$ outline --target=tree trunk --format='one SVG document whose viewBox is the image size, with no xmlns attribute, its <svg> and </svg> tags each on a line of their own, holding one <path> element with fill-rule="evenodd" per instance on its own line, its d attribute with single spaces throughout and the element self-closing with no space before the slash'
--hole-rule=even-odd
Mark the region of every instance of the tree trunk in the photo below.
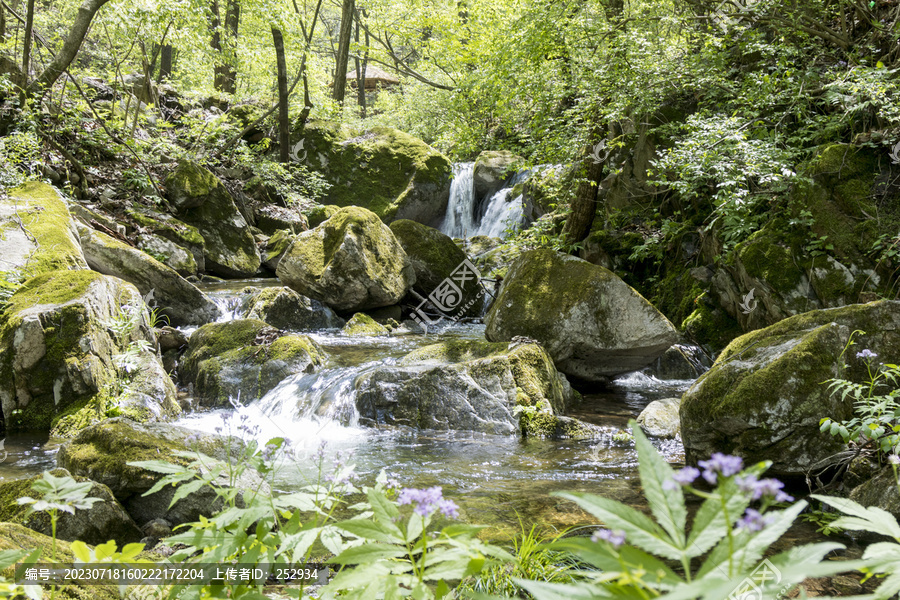
<svg viewBox="0 0 900 600">
<path fill-rule="evenodd" d="M 568 244 L 574 244 L 586 238 L 590 231 L 596 214 L 598 189 L 602 178 L 605 161 L 599 160 L 597 156 L 596 145 L 602 142 L 599 128 L 591 135 L 594 145 L 586 146 L 585 157 L 582 162 L 585 171 L 584 178 L 579 184 L 571 204 L 571 210 L 563 229 L 563 234 Z"/>
<path fill-rule="evenodd" d="M 27 4 L 24 37 L 24 42 L 22 64 L 22 71 L 23 77 L 22 86 L 23 90 L 27 87 L 30 74 L 30 62 L 33 39 L 34 9 L 35 0 L 28 0 Z"/>
<path fill-rule="evenodd" d="M 343 0 L 341 21 L 339 35 L 339 41 L 336 59 L 336 63 L 333 93 L 333 99 L 342 104 L 345 96 L 346 78 L 346 74 L 348 69 L 349 51 L 353 27 L 355 7 L 355 0 Z"/>
<path fill-rule="evenodd" d="M 162 82 L 163 80 L 171 78 L 173 66 L 173 47 L 169 44 L 164 44 L 160 50 L 160 64 L 157 79 L 157 83 Z"/>
<path fill-rule="evenodd" d="M 278 103 L 279 145 L 279 156 L 280 162 L 285 163 L 290 160 L 289 136 L 288 91 L 286 64 L 283 37 L 281 30 L 273 26 L 272 28 L 273 42 L 276 56 L 277 72 Z"/>
<path fill-rule="evenodd" d="M 366 47 L 362 61 L 356 56 L 355 63 L 357 78 L 357 99 L 360 110 L 360 116 L 366 119 L 366 100 L 365 77 L 368 60 L 368 50 L 369 36 L 367 30 L 365 35 Z M 360 9 L 357 13 L 357 23 L 355 36 L 355 40 L 358 44 L 360 40 L 360 19 L 366 15 L 364 9 Z"/>
<path fill-rule="evenodd" d="M 52 86 L 58 78 L 68 67 L 77 55 L 94 15 L 108 0 L 86 0 L 80 7 L 63 45 L 60 50 L 41 73 L 28 87 L 28 94 L 34 96 L 42 96 L 48 88 Z"/>
<path fill-rule="evenodd" d="M 223 62 L 223 91 L 230 94 L 236 93 L 236 86 L 237 72 L 235 67 L 239 26 L 241 7 L 238 0 L 228 0 L 226 7 L 225 24 L 226 37 L 223 44 L 223 52 L 225 60 Z"/>
</svg>

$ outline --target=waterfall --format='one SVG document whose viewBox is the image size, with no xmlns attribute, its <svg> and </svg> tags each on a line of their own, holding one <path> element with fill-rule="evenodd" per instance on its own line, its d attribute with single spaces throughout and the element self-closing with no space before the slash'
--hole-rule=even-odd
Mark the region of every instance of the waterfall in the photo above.
<svg viewBox="0 0 900 600">
<path fill-rule="evenodd" d="M 524 209 L 521 195 L 510 199 L 512 188 L 530 175 L 530 170 L 519 172 L 508 181 L 505 186 L 482 203 L 474 194 L 474 163 L 455 163 L 453 167 L 453 178 L 451 184 L 450 197 L 445 218 L 440 228 L 443 233 L 455 238 L 466 238 L 479 235 L 494 237 L 504 237 L 504 232 L 508 229 L 522 224 Z"/>
<path fill-rule="evenodd" d="M 477 227 L 474 217 L 475 208 L 474 204 L 474 163 L 455 163 L 452 167 L 453 177 L 451 182 L 450 195 L 446 214 L 440 230 L 451 237 L 464 238 L 473 235 Z"/>
</svg>

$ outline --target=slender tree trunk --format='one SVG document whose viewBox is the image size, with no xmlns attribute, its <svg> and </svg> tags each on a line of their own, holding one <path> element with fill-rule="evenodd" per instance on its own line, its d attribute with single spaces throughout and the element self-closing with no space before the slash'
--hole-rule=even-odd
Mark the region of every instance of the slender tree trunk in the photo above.
<svg viewBox="0 0 900 600">
<path fill-rule="evenodd" d="M 28 94 L 34 96 L 41 96 L 59 77 L 68 67 L 77 55 L 92 20 L 97 11 L 110 0 L 85 0 L 80 8 L 60 50 L 41 73 L 28 87 Z"/>
<path fill-rule="evenodd" d="M 290 157 L 289 146 L 289 128 L 288 95 L 287 75 L 283 36 L 281 30 L 273 26 L 272 28 L 273 42 L 276 56 L 277 72 L 278 103 L 279 145 L 279 158 L 282 163 L 288 162 Z"/>
<path fill-rule="evenodd" d="M 592 145 L 588 145 L 585 149 L 585 157 L 582 162 L 584 170 L 584 178 L 579 184 L 571 204 L 571 210 L 563 229 L 563 234 L 569 243 L 573 244 L 585 239 L 590 232 L 596 214 L 598 189 L 602 178 L 605 161 L 598 160 L 597 156 L 596 145 L 600 143 L 602 135 L 598 127 L 592 136 Z"/>
<path fill-rule="evenodd" d="M 339 42 L 337 51 L 333 93 L 333 99 L 342 104 L 345 96 L 346 76 L 348 68 L 349 52 L 353 27 L 355 7 L 355 0 L 343 0 L 341 21 L 339 33 Z"/>
<path fill-rule="evenodd" d="M 357 99 L 360 110 L 360 117 L 366 118 L 366 92 L 365 85 L 368 57 L 368 32 L 366 32 L 366 50 L 361 62 L 358 56 L 355 59 L 355 64 L 357 84 Z M 364 10 L 362 9 L 357 12 L 357 22 L 355 34 L 355 40 L 358 44 L 360 40 L 360 20 L 364 15 Z"/>
<path fill-rule="evenodd" d="M 7 32 L 6 31 L 6 20 L 5 11 L 1 4 L 0 7 L 0 42 L 6 39 Z"/>
<path fill-rule="evenodd" d="M 235 67 L 241 6 L 238 0 L 228 0 L 226 5 L 225 26 L 226 37 L 223 44 L 224 55 L 225 59 L 223 67 L 224 84 L 223 91 L 233 95 L 236 91 L 236 86 L 237 72 Z"/>
<path fill-rule="evenodd" d="M 23 90 L 27 87 L 30 74 L 30 63 L 33 40 L 34 8 L 35 0 L 28 0 L 27 4 L 24 37 L 24 41 L 22 61 L 22 78 L 23 76 L 22 86 Z"/>
<path fill-rule="evenodd" d="M 164 44 L 160 50 L 160 61 L 159 70 L 157 78 L 157 83 L 162 82 L 163 80 L 171 78 L 173 66 L 173 47 L 169 44 Z"/>
</svg>

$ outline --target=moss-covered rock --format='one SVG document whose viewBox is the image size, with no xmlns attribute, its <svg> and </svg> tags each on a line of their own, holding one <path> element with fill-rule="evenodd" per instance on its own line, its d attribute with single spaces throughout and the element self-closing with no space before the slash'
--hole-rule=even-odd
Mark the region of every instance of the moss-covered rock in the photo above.
<svg viewBox="0 0 900 600">
<path fill-rule="evenodd" d="M 226 277 L 248 277 L 257 273 L 261 263 L 259 252 L 248 225 L 225 186 L 212 173 L 201 166 L 188 161 L 183 161 L 166 179 L 167 191 L 174 204 L 179 208 L 179 214 L 186 224 L 194 225 L 204 239 L 206 269 Z"/>
<path fill-rule="evenodd" d="M 881 301 L 868 304 L 813 311 L 791 317 L 769 327 L 746 334 L 734 340 L 720 355 L 712 367 L 684 394 L 680 413 L 683 439 L 688 460 L 695 463 L 717 451 L 739 455 L 750 461 L 773 460 L 772 473 L 799 477 L 817 462 L 840 450 L 842 445 L 838 439 L 819 431 L 819 421 L 827 416 L 839 421 L 849 419 L 853 411 L 852 401 L 830 393 L 826 381 L 838 377 L 861 381 L 865 369 L 851 352 L 843 352 L 853 331 L 868 332 L 853 339 L 862 347 L 867 347 L 884 357 L 900 357 L 900 301 Z M 843 368 L 844 361 L 851 366 L 848 371 Z"/>
<path fill-rule="evenodd" d="M 424 297 L 428 297 L 432 292 L 436 291 L 445 279 L 450 278 L 451 274 L 468 259 L 465 253 L 455 244 L 451 238 L 436 229 L 408 220 L 398 220 L 391 223 L 390 228 L 409 258 L 415 273 L 415 284 L 413 289 Z M 470 306 L 460 316 L 481 316 L 484 302 L 484 291 L 477 279 L 469 279 L 463 284 L 462 293 L 456 306 Z"/>
<path fill-rule="evenodd" d="M 473 182 L 475 198 L 480 199 L 492 196 L 504 186 L 505 181 L 509 178 L 510 172 L 516 164 L 524 162 L 522 158 L 508 151 L 483 151 L 476 158 L 473 170 Z"/>
<path fill-rule="evenodd" d="M 355 205 L 365 207 L 387 222 L 397 219 L 409 219 L 437 227 L 443 219 L 449 197 L 451 167 L 449 159 L 418 139 L 395 129 L 379 126 L 364 131 L 354 131 L 344 125 L 321 121 L 299 123 L 291 135 L 292 144 L 303 140 L 308 162 L 314 168 L 321 171 L 330 185 L 325 202 L 342 207 Z"/>
<path fill-rule="evenodd" d="M 486 337 L 492 341 L 508 341 L 519 335 L 535 339 L 545 347 L 561 372 L 587 380 L 601 381 L 610 376 L 639 369 L 648 365 L 678 340 L 677 333 L 669 321 L 638 293 L 607 269 L 551 250 L 533 250 L 522 254 L 513 264 L 496 300 L 486 318 Z"/>
<path fill-rule="evenodd" d="M 877 203 L 875 185 L 879 175 L 878 158 L 871 150 L 843 144 L 833 144 L 824 147 L 804 168 L 812 182 L 796 186 L 791 195 L 787 214 L 779 215 L 745 241 L 735 247 L 733 254 L 719 266 L 711 282 L 711 290 L 722 308 L 747 331 L 767 326 L 787 317 L 811 310 L 836 307 L 857 302 L 867 294 L 888 294 L 895 266 L 881 259 L 874 251 L 880 235 L 892 239 L 900 226 L 900 210 L 892 203 Z M 741 304 L 752 293 L 752 311 Z"/>
<path fill-rule="evenodd" d="M 92 545 L 101 544 L 113 539 L 120 545 L 139 541 L 143 536 L 140 530 L 106 485 L 93 482 L 88 497 L 100 498 L 101 502 L 97 502 L 89 509 L 77 510 L 74 515 L 61 511 L 56 530 L 58 540 L 72 541 L 79 540 Z M 30 512 L 30 507 L 26 505 L 19 505 L 17 499 L 23 497 L 40 497 L 31 487 L 34 482 L 43 477 L 39 476 L 0 483 L 0 521 L 19 524 L 45 535 L 51 535 L 52 531 L 49 516 L 43 512 Z M 63 469 L 56 469 L 51 472 L 56 477 L 70 476 L 69 472 Z M 83 477 L 75 477 L 80 483 L 91 481 Z"/>
<path fill-rule="evenodd" d="M 50 185 L 38 182 L 30 182 L 0 198 L 0 271 L 15 271 L 26 277 L 33 277 L 50 271 L 66 269 L 84 269 L 88 268 L 80 247 L 74 221 L 58 192 Z"/>
<path fill-rule="evenodd" d="M 342 333 L 349 336 L 370 336 L 389 335 L 389 330 L 369 316 L 363 313 L 356 313 L 346 324 L 342 329 Z"/>
<path fill-rule="evenodd" d="M 72 441 L 61 448 L 57 457 L 58 464 L 72 473 L 106 485 L 139 525 L 161 518 L 175 524 L 197 520 L 200 515 L 209 517 L 222 506 L 214 491 L 206 487 L 177 502 L 172 508 L 168 507 L 175 490 L 171 486 L 151 496 L 141 497 L 164 475 L 128 464 L 134 462 L 159 460 L 185 465 L 191 461 L 175 453 L 194 450 L 219 460 L 236 460 L 241 456 L 242 446 L 237 439 L 199 433 L 187 428 L 164 424 L 140 424 L 125 418 L 114 418 L 95 425 L 80 432 Z M 244 487 L 248 480 L 237 486 Z"/>
<path fill-rule="evenodd" d="M 277 231 L 266 240 L 265 247 L 261 256 L 263 266 L 271 272 L 276 272 L 278 264 L 285 253 L 293 242 L 294 235 L 291 231 L 282 229 Z"/>
<path fill-rule="evenodd" d="M 258 319 L 277 329 L 295 331 L 308 331 L 343 327 L 345 321 L 320 302 L 301 295 L 287 287 L 269 287 L 249 295 L 242 301 L 243 317 L 247 319 Z"/>
<path fill-rule="evenodd" d="M 167 239 L 153 233 L 145 233 L 137 236 L 135 241 L 138 248 L 175 271 L 183 277 L 198 274 L 198 266 L 193 253 L 187 249 Z"/>
<path fill-rule="evenodd" d="M 876 475 L 856 487 L 851 491 L 850 498 L 866 507 L 876 507 L 893 514 L 896 518 L 900 518 L 900 493 L 898 493 L 897 479 L 892 466 L 887 465 L 878 471 Z"/>
<path fill-rule="evenodd" d="M 96 271 L 123 279 L 136 286 L 143 296 L 151 294 L 160 314 L 165 316 L 172 325 L 200 325 L 216 319 L 221 313 L 220 309 L 198 289 L 173 270 L 145 253 L 105 234 L 82 226 L 80 230 L 81 242 L 89 265 Z"/>
<path fill-rule="evenodd" d="M 271 235 L 280 230 L 288 230 L 296 234 L 305 231 L 309 228 L 306 218 L 296 208 L 267 204 L 265 205 L 254 205 L 253 210 L 256 226 L 264 233 Z"/>
<path fill-rule="evenodd" d="M 520 434 L 536 436 L 554 436 L 565 430 L 572 437 L 578 428 L 560 418 L 568 406 L 578 398 L 564 377 L 557 372 L 548 354 L 537 344 L 512 345 L 469 340 L 461 341 L 454 340 L 421 348 L 405 356 L 397 367 L 384 367 L 364 375 L 356 381 L 357 405 L 363 422 L 392 424 L 439 430 L 467 430 L 498 434 Z M 593 428 L 585 425 L 581 430 L 581 437 L 589 436 Z"/>
<path fill-rule="evenodd" d="M 334 205 L 317 205 L 307 211 L 306 215 L 310 229 L 316 227 L 328 219 L 341 209 L 341 207 Z"/>
<path fill-rule="evenodd" d="M 135 207 L 127 211 L 128 216 L 134 221 L 136 229 L 140 232 L 144 232 L 158 236 L 173 243 L 190 252 L 194 259 L 198 273 L 205 271 L 205 263 L 206 247 L 204 239 L 197 228 L 183 222 L 168 214 L 148 209 L 144 207 Z"/>
<path fill-rule="evenodd" d="M 194 397 L 205 405 L 229 405 L 230 398 L 247 402 L 260 398 L 288 376 L 303 372 L 311 373 L 324 362 L 324 352 L 311 338 L 300 335 L 286 335 L 256 318 L 204 325 L 193 333 L 179 371 L 183 381 L 193 386 Z"/>
<path fill-rule="evenodd" d="M 360 207 L 347 207 L 342 209 L 315 229 L 298 235 L 278 264 L 277 275 L 284 283 L 301 294 L 319 300 L 339 311 L 355 311 L 397 304 L 406 294 L 415 281 L 415 274 L 406 254 L 390 229 L 373 213 Z"/>
<path fill-rule="evenodd" d="M 124 358 L 158 361 L 154 350 L 156 341 L 149 326 L 149 315 L 138 290 L 130 283 L 92 271 L 79 270 L 52 272 L 30 279 L 11 297 L 0 328 L 0 400 L 3 410 L 3 427 L 7 429 L 31 429 L 48 431 L 62 419 L 88 406 L 97 404 L 118 410 L 143 408 L 147 400 L 153 407 L 144 418 L 167 418 L 178 413 L 171 384 L 160 383 L 159 394 L 134 404 L 120 393 L 131 383 Z"/>
</svg>

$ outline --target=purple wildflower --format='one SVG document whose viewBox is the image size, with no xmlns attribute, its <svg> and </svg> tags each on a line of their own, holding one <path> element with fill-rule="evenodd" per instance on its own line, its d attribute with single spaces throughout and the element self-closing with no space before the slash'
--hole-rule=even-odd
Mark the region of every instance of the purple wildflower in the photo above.
<svg viewBox="0 0 900 600">
<path fill-rule="evenodd" d="M 663 485 L 663 489 L 670 490 L 675 489 L 679 486 L 686 486 L 692 484 L 700 474 L 699 470 L 693 467 L 688 466 L 674 473 L 671 479 L 664 482 Z"/>
<path fill-rule="evenodd" d="M 328 443 L 324 440 L 321 440 L 315 455 L 318 462 L 323 461 L 325 456 L 325 449 Z"/>
<path fill-rule="evenodd" d="M 896 465 L 900 465 L 900 456 L 899 456 L 895 454 L 891 454 L 887 456 L 887 461 L 889 464 Z"/>
<path fill-rule="evenodd" d="M 749 475 L 737 477 L 736 482 L 740 490 L 745 493 L 750 494 L 753 500 L 758 500 L 764 497 L 773 498 L 777 502 L 789 502 L 795 499 L 783 491 L 784 484 L 778 480 L 769 478 L 760 480 L 754 475 L 750 474 Z"/>
<path fill-rule="evenodd" d="M 609 543 L 615 548 L 618 548 L 625 543 L 625 532 L 620 530 L 613 531 L 608 529 L 598 529 L 592 535 L 591 540 L 596 543 L 602 541 Z"/>
<path fill-rule="evenodd" d="M 869 349 L 864 349 L 856 354 L 857 358 L 865 360 L 870 360 L 878 357 L 878 355 Z"/>
<path fill-rule="evenodd" d="M 737 522 L 737 528 L 752 532 L 760 531 L 773 522 L 774 517 L 770 515 L 764 515 L 758 511 L 751 508 L 746 511 L 744 516 Z"/>
<path fill-rule="evenodd" d="M 703 468 L 703 478 L 711 485 L 715 485 L 718 479 L 718 473 L 725 477 L 730 477 L 739 473 L 743 467 L 743 463 L 741 458 L 736 456 L 727 455 L 717 452 L 712 454 L 710 460 L 704 461 L 699 461 L 699 466 Z"/>
<path fill-rule="evenodd" d="M 442 498 L 442 488 L 438 486 L 425 489 L 404 488 L 400 492 L 397 500 L 399 505 L 415 504 L 414 512 L 424 517 L 431 515 L 436 511 L 439 511 L 446 516 L 454 518 L 458 516 L 458 507 L 453 501 Z"/>
</svg>

